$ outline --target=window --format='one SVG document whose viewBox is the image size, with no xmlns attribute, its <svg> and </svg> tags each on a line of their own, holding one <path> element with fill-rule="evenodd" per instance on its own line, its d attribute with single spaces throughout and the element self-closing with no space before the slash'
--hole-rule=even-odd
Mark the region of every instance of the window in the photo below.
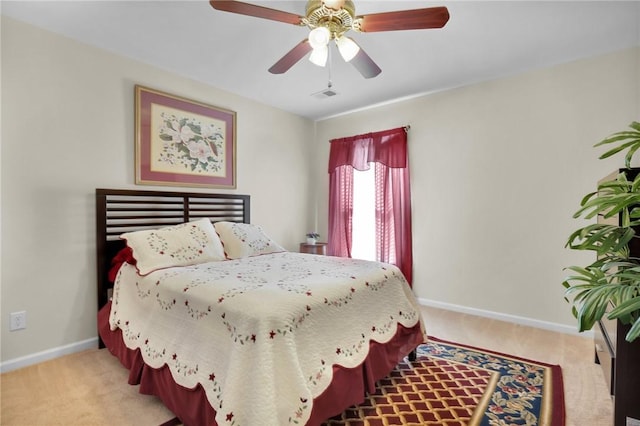
<svg viewBox="0 0 640 426">
<path fill-rule="evenodd" d="M 410 284 L 412 280 L 412 259 L 411 208 L 406 129 L 398 128 L 385 131 L 331 140 L 329 164 L 329 220 L 328 255 L 371 259 L 394 264 L 398 266 Z"/>
<path fill-rule="evenodd" d="M 364 171 L 354 170 L 353 191 L 352 240 L 352 249 L 351 254 L 353 258 L 376 261 L 376 222 L 375 189 L 375 168 L 370 166 L 369 170 Z"/>
</svg>

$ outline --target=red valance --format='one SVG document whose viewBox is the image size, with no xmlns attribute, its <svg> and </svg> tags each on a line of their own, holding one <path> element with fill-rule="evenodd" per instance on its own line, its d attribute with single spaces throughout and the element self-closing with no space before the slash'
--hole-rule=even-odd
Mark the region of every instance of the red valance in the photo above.
<svg viewBox="0 0 640 426">
<path fill-rule="evenodd" d="M 328 172 L 331 173 L 336 168 L 345 165 L 350 165 L 354 168 L 361 171 L 370 169 L 369 163 L 375 162 L 383 164 L 391 168 L 407 168 L 407 140 L 405 128 L 401 127 L 399 128 L 330 140 L 331 145 Z"/>
</svg>

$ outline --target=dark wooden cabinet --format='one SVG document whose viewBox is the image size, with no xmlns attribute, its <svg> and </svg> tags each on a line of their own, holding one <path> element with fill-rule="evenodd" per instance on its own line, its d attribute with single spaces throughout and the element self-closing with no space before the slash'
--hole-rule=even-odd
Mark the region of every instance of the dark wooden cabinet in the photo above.
<svg viewBox="0 0 640 426">
<path fill-rule="evenodd" d="M 610 391 L 614 407 L 614 426 L 628 426 L 640 424 L 627 421 L 633 419 L 640 423 L 640 339 L 630 343 L 625 340 L 625 336 L 631 325 L 623 325 L 620 321 L 603 319 L 599 323 L 595 334 L 596 360 L 600 363 Z"/>
<path fill-rule="evenodd" d="M 594 328 L 595 360 L 602 368 L 605 379 L 612 398 L 614 409 L 614 417 L 613 422 L 614 426 L 634 426 L 640 423 L 640 338 L 631 343 L 625 340 L 625 336 L 630 328 L 630 325 L 624 325 L 620 321 L 607 319 L 605 315 Z M 599 215 L 598 222 L 618 225 L 619 221 L 617 217 L 605 219 Z M 627 177 L 630 181 L 640 172 L 640 168 L 627 169 Z M 630 244 L 631 255 L 640 257 L 640 246 L 636 244 Z M 600 182 L 614 179 L 623 168 L 600 180 Z M 608 311 L 613 310 L 613 305 L 609 304 Z"/>
</svg>

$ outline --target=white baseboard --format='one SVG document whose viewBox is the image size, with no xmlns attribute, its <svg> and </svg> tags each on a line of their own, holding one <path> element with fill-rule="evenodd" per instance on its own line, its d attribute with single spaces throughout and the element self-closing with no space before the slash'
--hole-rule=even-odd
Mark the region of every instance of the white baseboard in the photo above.
<svg viewBox="0 0 640 426">
<path fill-rule="evenodd" d="M 453 304 L 446 303 L 422 298 L 418 298 L 418 302 L 424 306 L 431 307 L 463 313 L 482 317 L 504 321 L 513 323 L 562 333 L 569 334 L 592 339 L 594 335 L 593 331 L 578 332 L 577 327 L 561 324 L 538 320 L 530 318 L 490 311 Z"/>
<path fill-rule="evenodd" d="M 98 347 L 98 338 L 94 337 L 86 340 L 51 349 L 17 358 L 0 363 L 0 373 L 3 373 L 39 363 L 70 354 Z"/>
</svg>

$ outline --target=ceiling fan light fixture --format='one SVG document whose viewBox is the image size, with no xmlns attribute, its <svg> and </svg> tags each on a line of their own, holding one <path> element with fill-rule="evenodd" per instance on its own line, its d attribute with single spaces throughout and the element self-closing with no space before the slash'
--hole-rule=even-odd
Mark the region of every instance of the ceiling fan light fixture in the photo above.
<svg viewBox="0 0 640 426">
<path fill-rule="evenodd" d="M 335 10 L 339 10 L 344 6 L 345 2 L 345 0 L 323 0 L 322 2 L 325 6 L 326 7 Z"/>
<path fill-rule="evenodd" d="M 360 50 L 360 47 L 350 38 L 343 35 L 335 40 L 336 44 L 341 55 L 346 62 L 351 61 L 357 54 Z"/>
<path fill-rule="evenodd" d="M 318 48 L 325 47 L 327 46 L 331 38 L 330 32 L 328 28 L 322 26 L 314 29 L 309 33 L 308 39 L 310 44 L 314 50 Z"/>
<path fill-rule="evenodd" d="M 288 52 L 270 68 L 269 72 L 276 74 L 284 73 L 311 51 L 310 62 L 320 66 L 326 66 L 330 53 L 328 43 L 334 39 L 344 61 L 351 63 L 365 78 L 373 78 L 380 74 L 381 69 L 354 40 L 343 36 L 350 30 L 363 33 L 408 30 L 418 30 L 444 27 L 450 17 L 446 6 L 375 13 L 358 16 L 355 12 L 354 0 L 306 0 L 306 15 L 301 15 L 237 0 L 209 0 L 213 9 L 306 27 L 311 30 L 306 38 Z"/>
<path fill-rule="evenodd" d="M 321 46 L 314 48 L 309 57 L 309 61 L 318 66 L 324 67 L 326 65 L 328 57 L 328 48 L 325 44 L 325 46 Z"/>
</svg>

